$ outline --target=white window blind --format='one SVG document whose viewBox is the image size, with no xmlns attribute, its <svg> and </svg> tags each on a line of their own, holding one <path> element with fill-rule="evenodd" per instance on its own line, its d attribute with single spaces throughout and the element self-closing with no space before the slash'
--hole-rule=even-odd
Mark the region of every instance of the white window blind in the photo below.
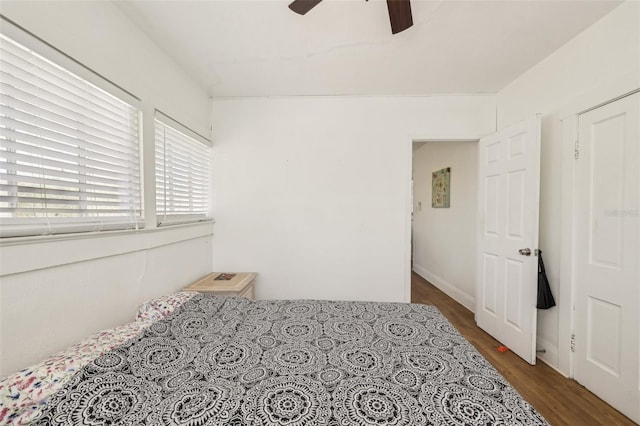
<svg viewBox="0 0 640 426">
<path fill-rule="evenodd" d="M 205 139 L 192 137 L 168 124 L 171 120 L 159 115 L 162 121 L 156 117 L 155 124 L 156 176 L 156 197 L 157 217 L 159 225 L 166 224 L 205 220 L 209 217 L 209 199 L 211 148 Z"/>
<path fill-rule="evenodd" d="M 137 227 L 142 223 L 142 207 L 139 153 L 138 110 L 126 103 L 4 36 L 0 35 L 0 236 L 11 236 L 128 228 Z"/>
</svg>

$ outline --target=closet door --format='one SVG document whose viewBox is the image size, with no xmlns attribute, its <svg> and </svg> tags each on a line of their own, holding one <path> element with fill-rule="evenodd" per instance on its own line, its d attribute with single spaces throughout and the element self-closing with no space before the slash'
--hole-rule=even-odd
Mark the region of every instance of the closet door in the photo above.
<svg viewBox="0 0 640 426">
<path fill-rule="evenodd" d="M 576 294 L 575 317 L 575 379 L 601 398 L 636 422 L 640 422 L 640 313 L 640 121 L 640 92 L 579 115 L 579 153 L 575 169 L 575 281 Z"/>
</svg>

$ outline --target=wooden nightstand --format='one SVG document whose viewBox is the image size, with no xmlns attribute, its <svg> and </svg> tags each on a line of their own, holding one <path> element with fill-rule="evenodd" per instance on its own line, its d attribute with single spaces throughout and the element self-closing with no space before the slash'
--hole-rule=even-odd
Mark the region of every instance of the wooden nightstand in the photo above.
<svg viewBox="0 0 640 426">
<path fill-rule="evenodd" d="M 197 291 L 203 293 L 208 293 L 225 296 L 233 296 L 244 297 L 253 300 L 254 298 L 253 291 L 254 283 L 257 273 L 225 273 L 215 272 L 209 274 L 192 284 L 184 288 L 183 290 Z"/>
</svg>

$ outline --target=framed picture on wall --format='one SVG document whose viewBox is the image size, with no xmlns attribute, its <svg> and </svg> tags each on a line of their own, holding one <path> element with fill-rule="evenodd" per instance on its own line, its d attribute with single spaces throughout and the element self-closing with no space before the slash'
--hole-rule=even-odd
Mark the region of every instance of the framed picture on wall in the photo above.
<svg viewBox="0 0 640 426">
<path fill-rule="evenodd" d="M 451 168 L 448 167 L 432 173 L 432 208 L 450 208 L 450 178 Z"/>
</svg>

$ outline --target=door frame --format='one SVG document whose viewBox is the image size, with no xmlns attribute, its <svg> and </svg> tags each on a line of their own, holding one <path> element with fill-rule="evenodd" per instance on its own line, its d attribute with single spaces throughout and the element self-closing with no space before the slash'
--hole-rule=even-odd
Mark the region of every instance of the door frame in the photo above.
<svg viewBox="0 0 640 426">
<path fill-rule="evenodd" d="M 408 175 L 405 179 L 406 184 L 405 189 L 405 251 L 404 262 L 405 266 L 404 295 L 405 302 L 411 303 L 411 272 L 413 271 L 412 258 L 412 231 L 413 187 L 412 183 L 413 169 L 413 143 L 432 142 L 477 142 L 486 135 L 472 134 L 446 134 L 442 135 L 432 134 L 424 135 L 409 135 L 405 140 Z M 496 132 L 495 128 L 490 132 Z M 478 283 L 474 283 L 475 289 Z"/>
<path fill-rule="evenodd" d="M 562 195 L 561 216 L 560 263 L 559 309 L 558 338 L 558 369 L 562 374 L 571 378 L 575 377 L 574 353 L 572 349 L 572 335 L 575 329 L 575 306 L 577 285 L 575 281 L 574 219 L 576 215 L 575 194 L 575 161 L 574 157 L 578 136 L 579 115 L 640 91 L 640 71 L 633 71 L 619 76 L 593 88 L 572 100 L 559 110 L 559 116 L 562 128 L 562 180 L 561 191 Z"/>
</svg>

